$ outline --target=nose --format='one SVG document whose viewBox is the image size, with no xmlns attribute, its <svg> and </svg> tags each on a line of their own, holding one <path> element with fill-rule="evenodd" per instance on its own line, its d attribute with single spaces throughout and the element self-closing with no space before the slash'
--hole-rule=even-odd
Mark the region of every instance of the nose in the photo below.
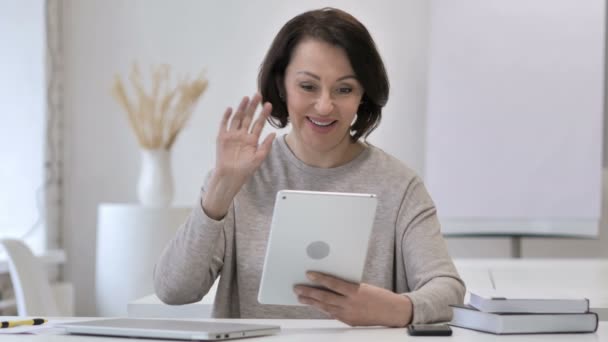
<svg viewBox="0 0 608 342">
<path fill-rule="evenodd" d="M 333 111 L 334 107 L 333 99 L 332 99 L 330 94 L 327 92 L 322 92 L 316 103 L 315 108 L 318 114 L 321 115 L 329 115 Z"/>
</svg>

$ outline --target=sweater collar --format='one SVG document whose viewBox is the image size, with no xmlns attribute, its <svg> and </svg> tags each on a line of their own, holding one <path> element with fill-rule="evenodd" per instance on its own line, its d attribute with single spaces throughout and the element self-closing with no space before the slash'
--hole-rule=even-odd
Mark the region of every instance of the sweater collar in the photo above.
<svg viewBox="0 0 608 342">
<path fill-rule="evenodd" d="M 308 173 L 319 175 L 333 175 L 342 173 L 358 167 L 368 158 L 373 146 L 366 143 L 365 148 L 353 159 L 345 164 L 336 167 L 328 168 L 323 168 L 311 166 L 298 159 L 297 157 L 289 147 L 286 141 L 286 133 L 277 139 L 278 141 L 279 149 L 284 158 L 299 169 Z"/>
</svg>

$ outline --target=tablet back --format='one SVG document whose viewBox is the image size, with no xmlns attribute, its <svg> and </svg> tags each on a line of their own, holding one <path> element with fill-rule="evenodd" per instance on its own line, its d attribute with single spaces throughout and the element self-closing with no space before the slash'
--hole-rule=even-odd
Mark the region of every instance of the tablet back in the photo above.
<svg viewBox="0 0 608 342">
<path fill-rule="evenodd" d="M 370 194 L 339 193 L 281 190 L 277 193 L 261 282 L 257 300 L 263 304 L 290 305 L 300 305 L 293 291 L 294 284 L 311 284 L 306 277 L 306 271 L 316 271 L 329 274 L 351 282 L 360 282 L 365 264 L 369 240 L 373 225 L 377 203 L 377 196 Z"/>
</svg>

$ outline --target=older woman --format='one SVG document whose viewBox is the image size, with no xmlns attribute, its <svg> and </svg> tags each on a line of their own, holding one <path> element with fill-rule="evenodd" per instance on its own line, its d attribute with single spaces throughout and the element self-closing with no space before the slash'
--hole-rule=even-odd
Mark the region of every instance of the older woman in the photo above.
<svg viewBox="0 0 608 342">
<path fill-rule="evenodd" d="M 451 316 L 450 304 L 463 303 L 464 285 L 456 271 L 441 234 L 435 207 L 420 178 L 401 162 L 364 140 L 380 122 L 382 108 L 388 100 L 389 85 L 383 62 L 367 29 L 351 15 L 336 9 L 326 8 L 300 14 L 285 24 L 275 38 L 262 65 L 258 80 L 260 93 L 250 99 L 245 97 L 235 111 L 228 107 L 223 117 L 218 135 L 216 167 L 209 174 L 201 192 L 200 202 L 166 248 L 156 265 L 154 279 L 156 291 L 160 299 L 170 304 L 182 304 L 198 301 L 206 294 L 217 277 L 221 275 L 214 307 L 214 317 L 251 318 L 335 318 L 351 325 L 405 326 L 409 324 L 449 320 Z M 297 285 L 294 289 L 304 306 L 298 307 L 259 304 L 257 298 L 276 191 L 283 189 L 371 193 L 378 196 L 378 207 L 361 284 L 355 284 L 323 274 L 309 273 L 309 279 L 330 290 Z M 276 138 L 271 134 L 258 143 L 266 120 L 278 127 L 291 126 L 289 134 Z M 263 102 L 261 114 L 255 117 L 256 108 Z"/>
</svg>

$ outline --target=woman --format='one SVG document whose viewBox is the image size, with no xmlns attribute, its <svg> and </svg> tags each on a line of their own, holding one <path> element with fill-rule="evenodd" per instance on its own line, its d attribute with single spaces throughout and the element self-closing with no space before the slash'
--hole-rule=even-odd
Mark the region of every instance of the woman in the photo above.
<svg viewBox="0 0 608 342">
<path fill-rule="evenodd" d="M 287 22 L 275 38 L 261 67 L 258 82 L 261 93 L 242 100 L 235 112 L 228 108 L 223 117 L 217 140 L 217 160 L 202 189 L 200 202 L 163 252 L 155 268 L 154 280 L 157 296 L 168 304 L 183 304 L 198 301 L 206 294 L 217 277 L 221 274 L 214 307 L 214 317 L 269 318 L 335 318 L 351 325 L 379 325 L 399 327 L 410 324 L 450 320 L 451 314 L 449 304 L 463 303 L 464 287 L 447 252 L 434 206 L 419 177 L 399 161 L 377 148 L 362 141 L 379 124 L 382 108 L 388 100 L 389 84 L 382 61 L 366 28 L 348 13 L 335 9 L 327 8 L 304 13 Z M 324 274 L 308 273 L 310 280 L 331 290 L 300 286 L 294 288 L 300 302 L 308 306 L 296 307 L 258 304 L 257 297 L 275 195 L 279 189 L 371 193 L 377 194 L 378 205 L 362 283 L 354 284 Z M 278 127 L 292 126 L 289 134 L 276 138 L 273 133 L 258 143 L 266 120 Z M 257 119 L 254 114 L 262 99 L 266 100 Z"/>
</svg>

